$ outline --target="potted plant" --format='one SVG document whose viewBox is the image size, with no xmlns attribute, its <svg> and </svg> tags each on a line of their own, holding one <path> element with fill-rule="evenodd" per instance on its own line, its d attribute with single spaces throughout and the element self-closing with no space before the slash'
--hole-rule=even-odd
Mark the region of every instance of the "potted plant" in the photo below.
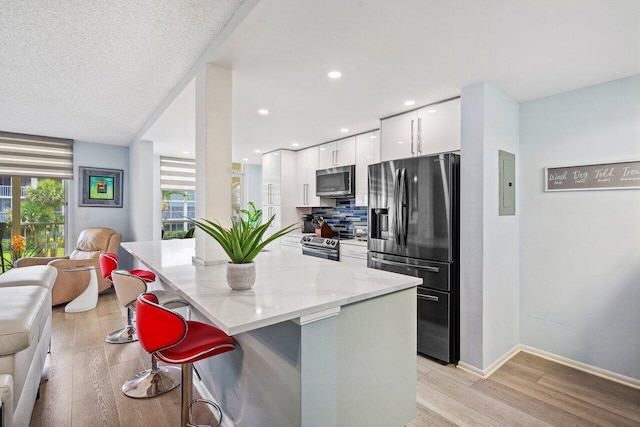
<svg viewBox="0 0 640 427">
<path fill-rule="evenodd" d="M 252 211 L 244 210 L 240 211 L 247 216 L 246 220 L 241 217 L 233 218 L 231 227 L 225 228 L 215 221 L 205 219 L 199 220 L 189 219 L 190 223 L 199 228 L 216 240 L 231 260 L 227 265 L 227 283 L 232 289 L 242 290 L 251 288 L 255 281 L 255 267 L 254 258 L 272 241 L 298 228 L 296 224 L 292 224 L 274 233 L 263 240 L 263 237 L 275 219 L 274 214 L 265 224 L 261 224 L 262 211 L 256 209 L 254 204 L 250 201 L 249 206 Z"/>
</svg>

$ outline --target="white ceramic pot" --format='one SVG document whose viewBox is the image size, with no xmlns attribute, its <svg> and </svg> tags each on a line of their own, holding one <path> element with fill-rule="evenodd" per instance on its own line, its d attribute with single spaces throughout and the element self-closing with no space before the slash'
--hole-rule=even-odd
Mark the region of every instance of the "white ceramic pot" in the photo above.
<svg viewBox="0 0 640 427">
<path fill-rule="evenodd" d="M 254 285 L 256 276 L 255 266 L 255 262 L 250 262 L 252 263 L 240 264 L 228 263 L 226 275 L 227 277 L 227 283 L 233 290 L 244 290 L 249 289 Z"/>
</svg>

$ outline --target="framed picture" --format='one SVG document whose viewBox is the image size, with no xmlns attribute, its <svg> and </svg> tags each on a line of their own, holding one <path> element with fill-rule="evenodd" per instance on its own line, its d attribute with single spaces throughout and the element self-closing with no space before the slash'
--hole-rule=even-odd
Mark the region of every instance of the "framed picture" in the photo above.
<svg viewBox="0 0 640 427">
<path fill-rule="evenodd" d="M 79 203 L 80 207 L 109 207 L 122 208 L 122 188 L 123 170 L 84 167 L 80 166 L 79 169 L 81 179 Z"/>
</svg>

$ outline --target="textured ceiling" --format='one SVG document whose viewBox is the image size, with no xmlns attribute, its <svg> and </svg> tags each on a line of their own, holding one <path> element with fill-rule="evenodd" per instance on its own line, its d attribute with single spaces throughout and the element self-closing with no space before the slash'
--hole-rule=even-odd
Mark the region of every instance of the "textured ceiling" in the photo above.
<svg viewBox="0 0 640 427">
<path fill-rule="evenodd" d="M 212 62 L 233 69 L 233 126 L 234 158 L 248 158 L 257 161 L 255 149 L 291 148 L 294 141 L 301 147 L 341 138 L 340 128 L 345 127 L 353 134 L 377 128 L 380 118 L 411 109 L 402 103 L 411 98 L 418 106 L 459 95 L 461 88 L 484 80 L 517 101 L 522 102 L 640 73 L 640 0 L 261 0 L 213 55 Z M 343 72 L 342 79 L 334 81 L 327 78 L 327 72 L 334 68 Z M 258 108 L 270 109 L 269 116 L 257 115 Z"/>
<path fill-rule="evenodd" d="M 463 87 L 483 80 L 521 102 L 640 73 L 640 0 L 244 0 L 163 0 L 91 2 L 83 0 L 17 0 L 0 2 L 0 131 L 38 134 L 95 142 L 126 145 L 141 137 L 155 141 L 159 154 L 180 155 L 195 148 L 193 85 L 186 85 L 198 67 L 207 61 L 233 69 L 233 160 L 260 163 L 256 148 L 262 152 L 299 143 L 299 148 L 343 137 L 338 128 L 348 127 L 350 135 L 378 127 L 379 118 L 408 109 L 401 102 L 412 98 L 418 106 L 457 95 Z M 326 73 L 335 67 L 343 72 L 341 80 L 328 81 Z M 267 117 L 256 114 L 259 107 L 272 111 Z"/>
<path fill-rule="evenodd" d="M 213 53 L 210 62 L 233 69 L 233 157 L 235 161 L 261 162 L 261 155 L 254 150 L 268 151 L 278 148 L 292 148 L 295 141 L 299 148 L 344 137 L 338 129 L 347 127 L 351 135 L 379 127 L 379 118 L 410 109 L 402 104 L 407 99 L 414 99 L 417 106 L 459 95 L 461 88 L 482 81 L 488 82 L 515 100 L 522 102 L 640 73 L 640 0 L 261 0 Z M 180 155 L 194 146 L 193 87 L 189 86 L 146 135 L 154 141 L 159 152 Z M 344 73 L 340 80 L 328 80 L 327 71 L 336 68 Z M 257 114 L 259 108 L 270 109 L 268 117 Z"/>
<path fill-rule="evenodd" d="M 181 0 L 92 1 L 80 0 L 15 0 L 0 2 L 0 130 L 58 137 L 101 143 L 128 145 L 214 41 L 242 3 L 242 0 L 189 1 Z"/>
</svg>

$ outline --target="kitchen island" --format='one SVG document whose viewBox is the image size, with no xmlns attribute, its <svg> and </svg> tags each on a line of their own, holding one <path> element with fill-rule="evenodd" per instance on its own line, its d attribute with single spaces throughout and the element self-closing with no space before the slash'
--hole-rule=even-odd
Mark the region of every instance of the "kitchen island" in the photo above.
<svg viewBox="0 0 640 427">
<path fill-rule="evenodd" d="M 403 426 L 415 417 L 416 299 L 416 288 L 421 279 L 278 251 L 261 253 L 256 259 L 256 284 L 248 291 L 233 291 L 226 285 L 226 265 L 193 266 L 194 239 L 180 239 L 163 241 L 122 243 L 123 247 L 140 263 L 156 273 L 159 280 L 153 285 L 180 293 L 192 304 L 192 319 L 213 324 L 233 337 L 239 345 L 235 350 L 197 363 L 196 367 L 207 390 L 225 411 L 226 426 Z"/>
</svg>

